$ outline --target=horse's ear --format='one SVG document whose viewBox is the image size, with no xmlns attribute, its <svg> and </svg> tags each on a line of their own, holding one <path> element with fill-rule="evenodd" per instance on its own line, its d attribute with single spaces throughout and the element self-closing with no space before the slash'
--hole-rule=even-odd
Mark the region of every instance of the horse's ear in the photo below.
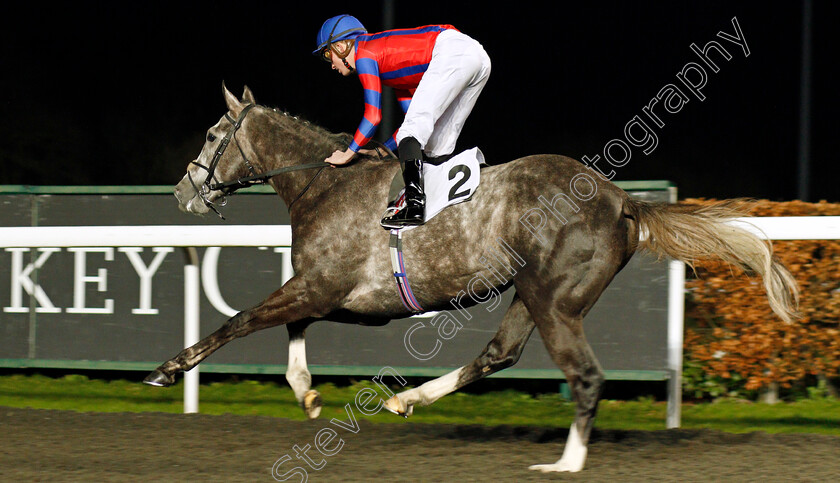
<svg viewBox="0 0 840 483">
<path fill-rule="evenodd" d="M 234 117 L 238 117 L 243 107 L 241 102 L 228 90 L 223 81 L 223 91 L 226 103 L 228 108 L 234 116 Z"/>
<path fill-rule="evenodd" d="M 243 103 L 247 103 L 256 105 L 256 102 L 253 94 L 249 87 L 246 85 L 244 88 L 244 92 L 242 98 Z"/>
</svg>

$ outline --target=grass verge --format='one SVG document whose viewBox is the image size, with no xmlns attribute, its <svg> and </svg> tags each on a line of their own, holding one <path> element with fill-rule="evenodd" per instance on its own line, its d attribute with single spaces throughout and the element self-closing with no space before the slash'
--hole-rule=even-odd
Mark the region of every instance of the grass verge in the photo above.
<svg viewBox="0 0 840 483">
<path fill-rule="evenodd" d="M 0 375 L 0 406 L 92 412 L 182 412 L 183 385 L 179 383 L 169 388 L 150 387 L 135 381 L 90 379 L 79 374 L 55 378 L 39 375 Z M 682 410 L 682 427 L 686 429 L 708 428 L 737 433 L 760 431 L 771 433 L 814 433 L 840 436 L 840 400 L 821 398 L 772 405 L 739 401 L 728 401 L 700 404 L 684 404 Z M 567 427 L 574 416 L 574 404 L 562 399 L 559 394 L 532 395 L 511 389 L 480 394 L 454 393 L 425 408 L 416 408 L 411 420 L 415 423 L 430 423 Z M 301 420 L 305 418 L 289 387 L 270 382 L 244 381 L 202 384 L 200 388 L 200 413 L 207 414 L 261 415 Z M 642 399 L 633 401 L 602 400 L 596 426 L 603 429 L 642 430 L 665 430 L 666 403 Z M 356 395 L 364 388 L 371 388 L 384 397 L 384 391 L 367 380 L 342 388 L 329 383 L 317 386 L 325 404 L 320 417 L 346 419 L 344 404 L 354 404 Z M 357 410 L 356 415 L 377 423 L 399 422 L 400 418 L 384 411 L 370 417 L 361 416 Z"/>
</svg>

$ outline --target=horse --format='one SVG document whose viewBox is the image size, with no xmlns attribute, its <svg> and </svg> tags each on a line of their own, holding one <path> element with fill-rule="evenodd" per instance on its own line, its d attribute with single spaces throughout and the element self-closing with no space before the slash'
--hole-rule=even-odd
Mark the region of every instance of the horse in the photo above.
<svg viewBox="0 0 840 483">
<path fill-rule="evenodd" d="M 779 317 L 790 322 L 797 316 L 798 290 L 791 274 L 774 258 L 771 246 L 748 231 L 726 223 L 741 214 L 749 200 L 725 200 L 711 206 L 643 202 L 635 199 L 588 167 L 569 157 L 545 154 L 529 156 L 480 169 L 481 182 L 470 201 L 449 207 L 425 224 L 402 235 L 405 270 L 411 274 L 413 293 L 422 308 L 428 311 L 450 309 L 453 296 L 466 308 L 492 291 L 516 290 L 495 336 L 472 362 L 414 388 L 392 395 L 383 407 L 403 417 L 470 383 L 515 364 L 536 327 L 550 355 L 565 376 L 577 408 L 560 460 L 529 467 L 544 472 L 577 472 L 585 466 L 588 443 L 606 377 L 584 335 L 583 320 L 608 285 L 634 254 L 642 249 L 691 264 L 696 260 L 716 257 L 762 276 L 770 305 Z M 258 105 L 247 85 L 240 100 L 222 84 L 228 112 L 208 130 L 204 146 L 174 190 L 180 209 L 191 214 L 218 213 L 217 204 L 239 187 L 261 182 L 268 183 L 288 206 L 291 220 L 293 277 L 261 303 L 230 318 L 215 332 L 161 364 L 143 382 L 161 387 L 173 384 L 177 373 L 191 369 L 229 341 L 269 327 L 286 324 L 290 337 L 289 362 L 286 378 L 309 418 L 319 416 L 321 396 L 313 390 L 305 359 L 304 330 L 313 322 L 323 320 L 364 325 L 385 325 L 392 319 L 413 315 L 397 294 L 387 248 L 390 235 L 378 223 L 399 165 L 392 153 L 382 159 L 381 150 L 364 150 L 352 164 L 333 168 L 323 162 L 334 150 L 347 148 L 349 134 L 336 134 L 280 110 Z M 487 263 L 485 255 L 501 242 L 506 248 L 506 271 Z M 476 298 L 463 296 L 464 288 L 478 275 L 487 285 Z M 226 149 L 232 141 L 237 149 Z"/>
</svg>

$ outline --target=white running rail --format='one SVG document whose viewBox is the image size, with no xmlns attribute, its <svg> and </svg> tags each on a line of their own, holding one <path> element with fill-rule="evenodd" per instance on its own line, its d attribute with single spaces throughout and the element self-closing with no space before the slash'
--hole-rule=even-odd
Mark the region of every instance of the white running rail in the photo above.
<svg viewBox="0 0 840 483">
<path fill-rule="evenodd" d="M 291 227 L 287 225 L 173 225 L 153 226 L 98 226 L 0 227 L 0 248 L 25 247 L 29 248 L 52 247 L 188 247 L 211 246 L 291 247 Z M 676 261 L 669 261 L 668 347 L 669 393 L 666 426 L 672 428 L 680 426 L 681 379 L 683 350 L 684 300 L 685 265 Z M 762 238 L 775 240 L 816 239 L 840 239 L 840 216 L 806 216 L 802 217 L 750 217 L 734 219 L 731 224 L 748 229 Z M 200 287 L 197 257 L 191 255 L 185 267 L 185 348 L 198 341 Z M 185 375 L 185 412 L 198 412 L 198 372 L 196 367 Z"/>
</svg>

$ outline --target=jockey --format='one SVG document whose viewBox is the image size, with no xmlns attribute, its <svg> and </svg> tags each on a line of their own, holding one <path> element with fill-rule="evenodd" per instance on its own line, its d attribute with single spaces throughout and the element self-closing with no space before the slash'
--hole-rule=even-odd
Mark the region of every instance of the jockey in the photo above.
<svg viewBox="0 0 840 483">
<path fill-rule="evenodd" d="M 402 124 L 385 145 L 393 151 L 397 147 L 405 185 L 406 204 L 403 209 L 382 219 L 381 223 L 386 229 L 424 224 L 425 200 L 422 170 L 424 160 L 435 162 L 452 154 L 462 128 L 488 78 L 491 68 L 490 59 L 480 44 L 450 25 L 431 25 L 417 28 L 393 30 L 370 34 L 357 19 L 349 15 L 341 15 L 326 20 L 317 36 L 317 47 L 313 53 L 329 63 L 343 76 L 358 74 L 364 90 L 364 116 L 349 147 L 345 151 L 337 150 L 325 161 L 335 166 L 348 163 L 373 136 L 381 120 L 381 85 L 393 87 L 405 116 Z"/>
</svg>

